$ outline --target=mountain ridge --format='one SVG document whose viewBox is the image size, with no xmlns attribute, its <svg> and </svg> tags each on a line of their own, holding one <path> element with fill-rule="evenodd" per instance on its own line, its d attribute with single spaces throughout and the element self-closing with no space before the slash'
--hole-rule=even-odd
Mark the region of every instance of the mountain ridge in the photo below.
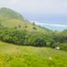
<svg viewBox="0 0 67 67">
<path fill-rule="evenodd" d="M 0 8 L 0 22 L 2 25 L 6 26 L 6 27 L 13 28 L 14 27 L 15 28 L 15 27 L 19 27 L 20 26 L 21 29 L 26 29 L 27 31 L 34 31 L 35 30 L 37 32 L 38 31 L 38 32 L 44 32 L 45 31 L 45 32 L 48 32 L 49 29 L 46 28 L 42 28 L 42 27 L 38 26 L 35 23 L 30 23 L 31 22 L 24 18 L 21 14 L 9 8 L 3 7 L 3 8 Z M 36 30 L 35 30 L 36 29 Z"/>
</svg>

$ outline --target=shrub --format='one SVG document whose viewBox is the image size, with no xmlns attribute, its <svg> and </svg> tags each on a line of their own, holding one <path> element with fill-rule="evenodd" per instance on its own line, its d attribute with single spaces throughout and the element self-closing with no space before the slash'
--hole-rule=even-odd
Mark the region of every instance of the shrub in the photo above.
<svg viewBox="0 0 67 67">
<path fill-rule="evenodd" d="M 61 50 L 67 51 L 67 43 L 60 43 L 59 46 Z"/>
</svg>

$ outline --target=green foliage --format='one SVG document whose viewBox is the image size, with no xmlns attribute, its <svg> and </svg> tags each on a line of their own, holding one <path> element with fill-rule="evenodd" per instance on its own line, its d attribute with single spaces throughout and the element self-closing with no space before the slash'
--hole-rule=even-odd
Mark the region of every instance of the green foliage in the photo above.
<svg viewBox="0 0 67 67">
<path fill-rule="evenodd" d="M 32 28 L 35 30 L 37 30 L 37 28 L 35 27 Z"/>
<path fill-rule="evenodd" d="M 67 43 L 60 43 L 59 46 L 61 50 L 67 51 Z"/>
<path fill-rule="evenodd" d="M 33 46 L 40 46 L 41 47 L 46 46 L 46 39 L 44 38 L 42 33 L 38 34 L 40 33 L 34 33 L 32 34 L 31 34 L 28 41 L 29 41 L 29 45 L 30 44 Z"/>
<path fill-rule="evenodd" d="M 43 47 L 47 46 L 45 47 L 50 47 L 55 48 L 55 47 L 60 45 L 60 43 L 64 43 L 67 42 L 66 40 L 66 36 L 65 35 L 61 35 L 61 37 L 59 32 L 59 36 L 57 32 L 57 34 L 55 33 L 47 34 L 39 32 L 35 32 L 35 31 L 29 33 L 28 31 L 24 30 L 20 30 L 16 28 L 10 28 L 4 27 L 4 26 L 0 24 L 0 40 L 3 41 L 16 44 L 19 45 L 25 45 L 32 46 Z"/>
<path fill-rule="evenodd" d="M 17 29 L 12 28 L 14 29 L 10 28 L 12 29 L 6 28 L 5 29 L 2 25 L 3 28 L 0 28 L 3 30 L 0 30 L 0 40 L 7 42 L 16 44 L 21 45 L 27 45 L 27 44 L 31 46 L 41 46 L 45 45 L 46 42 L 44 41 L 46 40 L 41 37 L 42 34 L 39 35 L 38 33 L 32 34 L 33 33 L 30 34 L 26 31 L 25 30 L 21 30 L 21 31 Z M 30 41 L 29 42 L 29 40 L 30 40 Z"/>
</svg>

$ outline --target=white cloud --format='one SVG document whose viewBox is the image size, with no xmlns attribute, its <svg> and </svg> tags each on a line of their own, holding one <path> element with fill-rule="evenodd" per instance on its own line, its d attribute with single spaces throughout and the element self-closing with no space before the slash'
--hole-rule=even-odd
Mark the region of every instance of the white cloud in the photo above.
<svg viewBox="0 0 67 67">
<path fill-rule="evenodd" d="M 10 0 L 12 1 L 8 0 L 10 1 L 7 3 L 12 4 L 16 4 L 21 0 Z"/>
<path fill-rule="evenodd" d="M 7 0 L 3 1 L 0 1 L 1 5 L 4 6 L 10 7 L 17 10 L 20 9 L 22 10 L 20 11 L 23 11 L 25 13 L 38 14 L 67 14 L 67 0 Z M 1 4 L 1 2 L 2 2 L 2 3 Z"/>
</svg>

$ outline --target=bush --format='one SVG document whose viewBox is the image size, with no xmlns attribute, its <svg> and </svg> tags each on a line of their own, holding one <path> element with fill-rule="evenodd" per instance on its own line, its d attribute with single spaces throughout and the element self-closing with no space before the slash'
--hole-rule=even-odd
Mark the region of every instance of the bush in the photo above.
<svg viewBox="0 0 67 67">
<path fill-rule="evenodd" d="M 10 28 L 12 29 L 8 28 L 7 28 L 0 24 L 0 40 L 3 41 L 16 44 L 21 45 L 25 45 L 36 46 L 40 47 L 45 46 L 54 48 L 60 44 L 62 41 L 62 43 L 66 43 L 67 41 L 67 32 L 65 31 L 66 32 L 60 35 L 60 33 L 53 33 L 49 34 L 48 32 L 46 35 L 44 31 L 44 33 L 38 32 L 36 32 L 32 31 L 34 32 L 29 32 L 25 30 L 19 30 L 16 28 Z M 64 44 L 60 45 L 61 49 L 63 50 L 67 50 L 67 45 L 66 44 L 62 45 Z M 36 29 L 35 26 L 34 29 Z M 20 27 L 20 26 L 19 25 L 19 27 Z M 26 25 L 26 27 L 27 27 L 27 26 Z"/>
<path fill-rule="evenodd" d="M 67 51 L 67 43 L 60 43 L 59 46 L 61 50 Z"/>
<path fill-rule="evenodd" d="M 46 41 L 43 35 L 44 34 L 36 33 L 31 34 L 33 33 L 31 33 L 29 38 L 28 41 L 29 45 L 34 46 L 36 46 L 41 47 L 39 46 L 43 47 L 41 46 L 46 46 Z"/>
<path fill-rule="evenodd" d="M 38 46 L 41 47 L 46 46 L 46 42 L 45 39 L 41 38 L 35 38 L 34 42 L 34 46 Z"/>
</svg>

